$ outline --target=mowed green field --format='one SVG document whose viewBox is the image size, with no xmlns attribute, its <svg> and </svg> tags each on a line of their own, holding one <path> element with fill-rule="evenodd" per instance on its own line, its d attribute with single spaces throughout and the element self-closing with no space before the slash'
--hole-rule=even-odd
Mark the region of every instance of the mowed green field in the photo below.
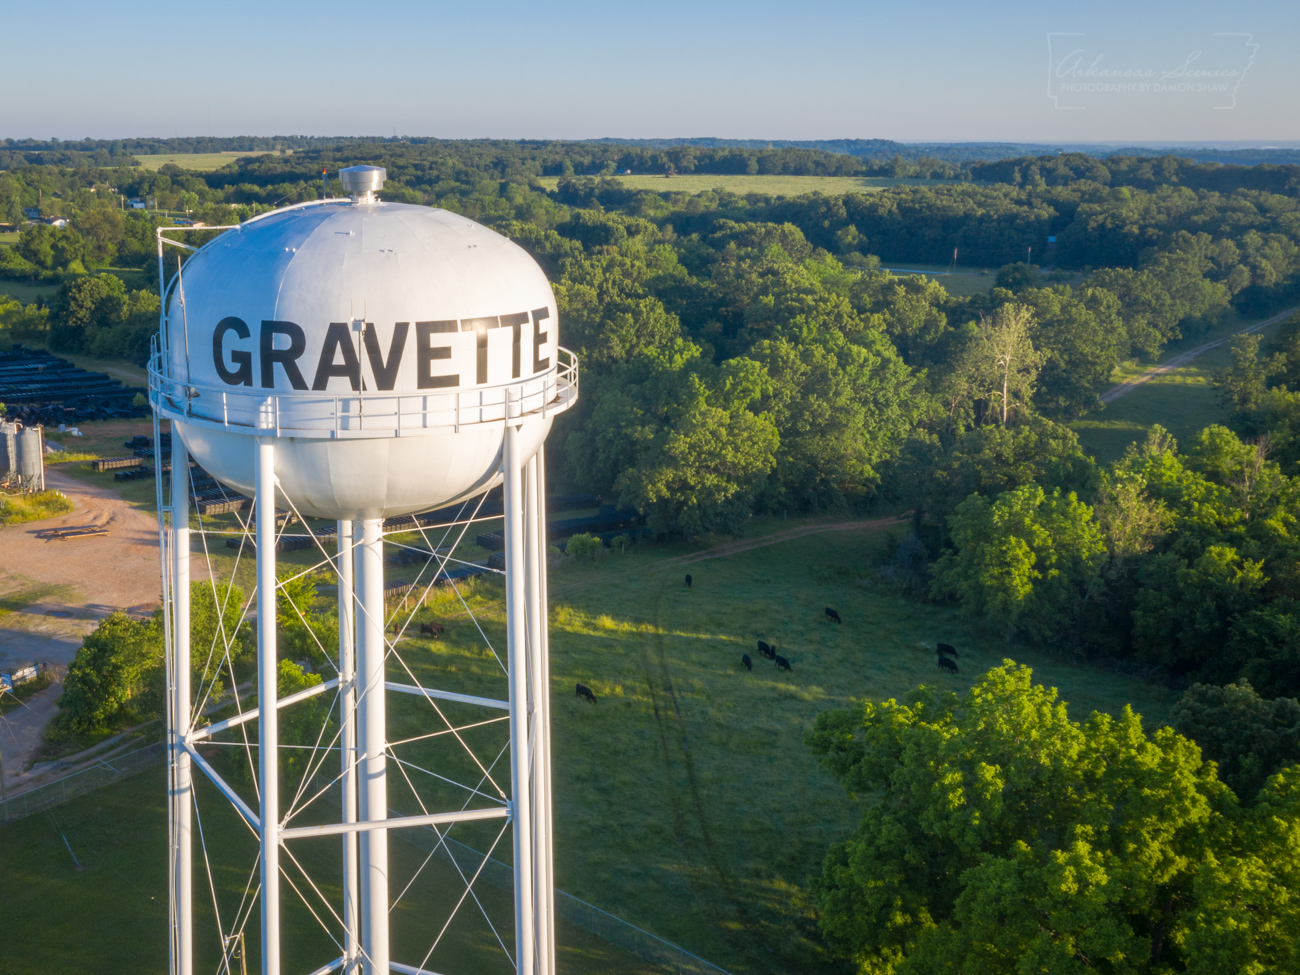
<svg viewBox="0 0 1300 975">
<path fill-rule="evenodd" d="M 920 186 L 954 185 L 953 181 L 880 177 L 852 177 L 773 175 L 717 175 L 693 173 L 668 177 L 660 175 L 618 175 L 613 177 L 631 190 L 648 190 L 659 193 L 683 193 L 694 194 L 719 189 L 738 194 L 754 193 L 781 196 L 794 196 L 813 193 L 832 195 L 878 191 L 890 187 L 903 185 Z M 561 177 L 543 177 L 538 181 L 549 190 L 556 189 Z"/>
<path fill-rule="evenodd" d="M 155 172 L 168 163 L 174 163 L 182 169 L 205 172 L 220 169 L 242 156 L 257 155 L 262 153 L 238 152 L 217 152 L 219 153 L 163 154 L 134 154 L 142 167 Z"/>
<path fill-rule="evenodd" d="M 1 969 L 8 975 L 47 975 L 94 972 L 98 975 L 164 975 L 168 967 L 166 774 L 161 767 L 0 828 L 0 887 L 4 893 L 5 950 Z M 205 779 L 198 782 L 202 838 L 211 854 L 211 888 L 201 846 L 196 852 L 196 970 L 225 973 L 215 935 L 214 895 L 227 933 L 241 926 L 235 920 L 257 851 L 254 837 Z M 419 966 L 438 932 L 428 918 L 444 918 L 466 888 L 453 867 L 436 857 L 417 873 L 428 854 L 395 838 L 391 843 L 393 959 Z M 513 971 L 485 916 L 512 950 L 512 899 L 508 892 L 482 882 L 474 888 L 482 909 L 469 899 L 424 967 L 431 970 L 506 975 Z M 289 886 L 291 882 L 306 890 L 302 872 L 285 857 L 283 956 L 286 972 L 309 972 L 340 954 Z M 622 972 L 647 975 L 662 971 L 562 921 L 557 934 L 561 970 L 582 975 Z M 297 842 L 291 849 L 325 896 L 339 899 L 338 839 Z M 258 909 L 255 901 L 245 931 L 249 971 L 257 970 L 260 951 Z"/>
<path fill-rule="evenodd" d="M 50 300 L 58 291 L 60 286 L 52 284 L 36 284 L 7 280 L 0 280 L 0 295 L 7 295 L 16 299 L 24 304 L 28 304 L 39 299 Z"/>
<path fill-rule="evenodd" d="M 820 710 L 901 696 L 921 682 L 958 691 L 1007 655 L 1034 666 L 1038 680 L 1059 687 L 1078 718 L 1098 709 L 1114 713 L 1130 703 L 1151 722 L 1163 723 L 1173 700 L 1166 690 L 1015 647 L 976 630 L 950 610 L 903 599 L 877 582 L 870 563 L 887 536 L 884 530 L 852 530 L 812 535 L 686 566 L 671 560 L 681 549 L 648 545 L 593 563 L 566 565 L 551 574 L 552 705 L 558 885 L 736 973 L 830 971 L 818 945 L 806 889 L 829 844 L 848 836 L 861 811 L 820 768 L 802 741 Z M 504 694 L 504 673 L 451 593 L 416 617 L 449 622 L 443 640 L 406 639 L 400 645 L 402 659 L 416 678 L 485 695 Z M 445 738 L 403 747 L 405 760 L 479 779 L 457 743 Z M 484 581 L 467 596 L 489 641 L 505 653 L 499 585 Z M 390 735 L 397 740 L 419 734 L 424 703 L 405 698 L 390 707 Z M 962 673 L 954 676 L 938 672 L 933 647 L 940 640 L 960 647 Z M 776 645 L 794 669 L 784 674 L 755 652 L 758 638 Z M 484 766 L 495 756 L 502 730 L 477 729 Z M 594 689 L 598 705 L 583 703 L 573 691 L 579 681 Z M 750 531 L 762 533 L 797 523 L 756 521 Z M 827 604 L 841 612 L 842 626 L 824 619 Z M 740 666 L 745 652 L 753 658 L 753 673 Z"/>
<path fill-rule="evenodd" d="M 950 272 L 946 266 L 925 264 L 910 262 L 890 262 L 882 260 L 882 267 L 895 272 L 901 277 L 918 273 L 939 283 L 949 294 L 960 297 L 969 297 L 976 294 L 987 294 L 993 287 L 995 280 L 995 269 L 958 266 Z"/>
<path fill-rule="evenodd" d="M 1083 444 L 1101 463 L 1108 463 L 1122 456 L 1129 445 L 1142 440 L 1152 425 L 1159 424 L 1171 432 L 1178 441 L 1185 443 L 1207 425 L 1227 424 L 1232 412 L 1220 402 L 1213 384 L 1213 375 L 1231 364 L 1231 341 L 1199 355 L 1190 362 L 1164 373 L 1131 390 L 1103 408 L 1071 424 Z M 1218 338 L 1229 336 L 1258 319 L 1243 319 L 1234 314 L 1220 326 L 1212 330 L 1171 343 L 1160 361 L 1164 361 Z M 1127 381 L 1147 371 L 1151 365 L 1129 362 L 1116 369 L 1115 384 Z M 1276 328 L 1271 326 L 1258 332 L 1267 340 Z"/>
</svg>

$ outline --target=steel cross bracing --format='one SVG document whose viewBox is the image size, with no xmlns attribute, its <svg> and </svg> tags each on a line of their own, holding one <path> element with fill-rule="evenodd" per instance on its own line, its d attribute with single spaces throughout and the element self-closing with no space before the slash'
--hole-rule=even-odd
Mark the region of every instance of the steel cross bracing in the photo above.
<svg viewBox="0 0 1300 975">
<path fill-rule="evenodd" d="M 314 533 L 315 564 L 276 576 L 276 542 L 285 529 L 275 518 L 274 442 L 258 443 L 258 489 L 252 516 L 206 518 L 189 511 L 188 456 L 179 436 L 173 438 L 171 491 L 158 479 L 169 741 L 170 956 L 173 975 L 193 975 L 197 941 L 215 927 L 217 951 L 203 946 L 199 957 L 220 956 L 215 972 L 234 975 L 229 945 L 241 944 L 256 914 L 263 974 L 425 972 L 461 908 L 478 911 L 509 964 L 522 974 L 550 975 L 554 968 L 547 628 L 544 454 L 520 457 L 514 427 L 507 427 L 503 457 L 506 550 L 505 660 L 455 579 L 446 582 L 499 670 L 501 693 L 493 698 L 430 685 L 428 660 L 411 662 L 400 644 L 424 601 L 477 517 L 484 497 L 466 503 L 436 541 L 424 525 L 388 533 L 418 531 L 431 558 L 413 585 L 414 608 L 386 613 L 383 597 L 383 528 L 379 519 L 338 523 L 333 552 Z M 389 890 L 390 830 L 429 828 L 439 837 L 434 850 L 449 859 L 463 889 L 445 917 L 429 919 L 428 948 L 415 966 L 389 957 L 391 909 L 412 891 L 434 856 L 428 853 L 399 892 Z M 490 856 L 511 831 L 516 877 L 514 918 L 496 917 L 475 889 L 486 860 L 467 871 L 446 840 L 454 829 L 500 820 L 482 840 Z M 194 786 L 196 774 L 239 814 L 258 846 L 237 901 L 220 881 L 231 855 L 211 847 L 200 812 L 215 792 Z M 301 621 L 322 672 L 318 684 L 284 696 L 256 692 L 278 684 L 277 616 Z M 338 640 L 326 646 L 300 606 L 278 594 L 299 579 L 325 572 L 338 580 Z M 332 948 L 328 958 L 286 958 L 280 931 L 283 898 L 299 900 Z M 415 701 L 430 727 L 387 741 L 388 698 Z M 338 881 L 319 882 L 320 858 L 299 852 L 300 840 L 336 836 Z M 237 672 L 243 630 L 255 617 L 258 636 L 257 681 Z M 201 593 L 215 622 L 202 645 L 191 646 L 191 592 Z M 278 726 L 298 719 L 306 707 L 317 723 L 301 740 L 285 742 Z M 256 536 L 256 583 L 242 600 L 233 580 L 246 578 L 248 541 Z M 418 750 L 442 742 L 463 756 L 459 762 L 422 757 Z M 233 558 L 215 558 L 208 537 L 241 539 Z M 195 887 L 212 915 L 195 926 Z M 482 738 L 499 726 L 502 734 L 489 748 Z M 196 852 L 202 861 L 202 877 L 194 877 Z M 206 713 L 235 711 L 209 722 Z"/>
</svg>

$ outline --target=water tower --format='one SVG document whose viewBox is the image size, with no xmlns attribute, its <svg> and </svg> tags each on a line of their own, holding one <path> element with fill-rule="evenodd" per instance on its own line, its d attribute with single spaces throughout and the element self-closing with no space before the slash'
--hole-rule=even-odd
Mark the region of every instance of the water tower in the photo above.
<svg viewBox="0 0 1300 975">
<path fill-rule="evenodd" d="M 156 417 L 172 422 L 170 498 L 159 486 L 169 693 L 172 975 L 194 972 L 196 894 L 206 896 L 210 881 L 195 874 L 197 858 L 209 854 L 195 828 L 195 775 L 206 776 L 256 834 L 261 862 L 249 878 L 259 883 L 262 973 L 422 973 L 419 961 L 390 953 L 390 832 L 493 820 L 513 839 L 515 969 L 545 975 L 554 970 L 547 632 L 544 441 L 554 418 L 577 400 L 577 361 L 558 345 L 556 300 L 542 270 L 520 247 L 473 221 L 445 210 L 381 202 L 384 169 L 354 166 L 339 173 L 350 198 L 321 200 L 256 216 L 196 248 L 159 234 L 159 271 L 163 282 L 165 244 L 193 252 L 164 288 L 160 345 L 150 364 L 150 398 Z M 478 696 L 394 674 L 402 656 L 386 628 L 384 521 L 461 503 L 471 514 L 497 485 L 503 486 L 507 657 L 499 696 Z M 460 806 L 394 816 L 389 799 L 402 744 L 387 740 L 387 699 L 400 693 L 428 703 L 428 718 L 441 734 L 449 701 L 497 717 L 508 730 L 508 790 L 469 785 Z M 256 616 L 257 698 L 213 724 L 201 716 L 211 703 L 207 662 L 230 647 L 191 647 L 191 562 L 240 531 L 255 546 L 256 582 L 249 606 L 218 606 L 218 614 Z M 307 530 L 322 567 L 337 576 L 339 635 L 327 681 L 277 700 L 277 542 L 287 517 L 330 520 L 334 526 Z M 293 845 L 331 834 L 340 838 L 341 899 L 311 908 L 339 949 L 336 958 L 285 958 L 281 938 L 281 901 L 302 896 L 304 883 L 281 884 L 298 860 Z M 331 720 L 310 755 L 329 756 L 310 784 L 333 803 L 327 816 L 281 792 L 281 716 L 325 693 L 333 695 Z M 192 526 L 190 463 L 253 502 L 238 526 Z M 243 734 L 253 789 L 232 783 L 203 754 Z M 436 549 L 427 582 L 453 564 L 454 545 Z M 444 783 L 455 781 L 446 769 L 423 769 Z M 221 927 L 223 966 L 233 932 Z M 448 521 L 464 534 L 472 516 Z"/>
</svg>

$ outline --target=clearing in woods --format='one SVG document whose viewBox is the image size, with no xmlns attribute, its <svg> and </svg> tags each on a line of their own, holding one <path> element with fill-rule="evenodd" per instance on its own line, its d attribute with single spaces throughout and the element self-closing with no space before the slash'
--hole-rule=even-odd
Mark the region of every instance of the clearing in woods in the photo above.
<svg viewBox="0 0 1300 975">
<path fill-rule="evenodd" d="M 1152 425 L 1159 423 L 1183 444 L 1208 425 L 1228 423 L 1232 412 L 1219 401 L 1213 385 L 1213 375 L 1231 364 L 1231 339 L 1242 332 L 1263 334 L 1266 338 L 1293 312 L 1289 310 L 1263 319 L 1247 320 L 1233 315 L 1215 329 L 1170 344 L 1160 362 L 1154 366 L 1125 363 L 1115 373 L 1116 386 L 1101 395 L 1106 406 L 1071 424 L 1084 447 L 1092 452 L 1099 462 L 1108 463 L 1122 456 L 1129 444 L 1142 440 Z"/>
<path fill-rule="evenodd" d="M 255 156 L 275 153 L 270 151 L 266 152 L 232 152 L 179 154 L 175 153 L 163 154 L 135 154 L 135 158 L 140 162 L 142 168 L 155 172 L 168 163 L 173 163 L 185 170 L 205 172 L 218 170 L 244 156 Z"/>
<path fill-rule="evenodd" d="M 160 767 L 0 828 L 0 889 L 5 890 L 5 975 L 48 975 L 53 972 L 94 972 L 98 975 L 165 975 L 168 969 L 166 775 Z M 202 837 L 213 857 L 215 893 L 227 932 L 239 928 L 234 916 L 255 856 L 255 841 L 246 826 L 200 775 Z M 433 941 L 428 916 L 441 917 L 465 889 L 453 867 L 434 857 L 392 910 L 393 959 L 417 966 Z M 513 972 L 473 900 L 467 901 L 436 951 L 422 967 L 433 970 L 509 975 Z M 609 972 L 654 975 L 663 971 L 561 920 L 558 925 L 560 970 L 575 975 L 602 975 Z M 287 862 L 282 936 L 286 971 L 306 972 L 339 955 L 337 947 L 323 936 L 301 901 L 294 901 L 290 883 L 304 883 L 292 862 Z M 214 945 L 213 898 L 200 847 L 195 857 L 196 972 L 227 972 Z M 328 897 L 339 898 L 336 838 L 295 843 L 291 849 Z M 483 907 L 511 949 L 512 903 L 509 893 L 483 883 L 474 887 Z M 394 838 L 391 849 L 393 898 L 405 888 L 428 853 Z M 252 972 L 260 955 L 258 910 L 254 902 L 244 944 Z"/>
<path fill-rule="evenodd" d="M 987 294 L 992 288 L 995 282 L 995 268 L 983 268 L 958 265 L 951 270 L 946 266 L 911 262 L 893 262 L 882 259 L 882 269 L 888 270 L 900 277 L 906 277 L 918 274 L 940 284 L 949 294 L 959 297 L 968 297 L 978 294 Z"/>
</svg>

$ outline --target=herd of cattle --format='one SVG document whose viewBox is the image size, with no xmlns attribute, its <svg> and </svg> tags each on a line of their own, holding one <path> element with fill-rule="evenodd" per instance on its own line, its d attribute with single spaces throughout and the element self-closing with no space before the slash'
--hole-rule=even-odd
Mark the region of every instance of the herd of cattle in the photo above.
<svg viewBox="0 0 1300 975">
<path fill-rule="evenodd" d="M 957 649 L 946 643 L 939 642 L 937 646 L 937 664 L 939 669 L 952 673 L 960 673 L 956 660 L 959 656 Z M 773 662 L 777 669 L 791 672 L 792 668 L 790 661 L 777 652 L 777 647 L 759 639 L 757 643 L 757 651 L 763 657 Z M 442 637 L 444 630 L 443 624 L 436 622 L 426 622 L 419 625 L 420 634 L 435 638 Z M 594 705 L 598 701 L 591 688 L 580 682 L 576 684 L 576 696 Z M 842 617 L 833 607 L 825 607 L 824 616 L 827 620 L 836 624 L 842 624 Z M 748 671 L 753 671 L 753 660 L 748 653 L 742 653 L 741 660 L 742 666 Z M 692 576 L 688 573 L 685 577 L 685 586 L 690 589 L 693 583 Z"/>
<path fill-rule="evenodd" d="M 940 642 L 937 646 L 937 664 L 939 669 L 952 673 L 960 673 L 955 658 L 959 657 L 957 649 L 949 644 Z M 788 659 L 777 652 L 777 647 L 759 639 L 757 643 L 757 651 L 763 657 L 772 661 L 779 670 L 792 671 L 792 666 Z M 576 686 L 576 696 L 594 705 L 598 701 L 590 687 L 579 682 Z M 836 624 L 842 624 L 842 617 L 833 607 L 825 607 L 824 616 L 827 620 Z M 753 658 L 747 653 L 741 653 L 741 664 L 748 671 L 753 671 Z M 693 580 L 690 574 L 685 575 L 685 584 L 688 589 L 693 588 Z"/>
</svg>

